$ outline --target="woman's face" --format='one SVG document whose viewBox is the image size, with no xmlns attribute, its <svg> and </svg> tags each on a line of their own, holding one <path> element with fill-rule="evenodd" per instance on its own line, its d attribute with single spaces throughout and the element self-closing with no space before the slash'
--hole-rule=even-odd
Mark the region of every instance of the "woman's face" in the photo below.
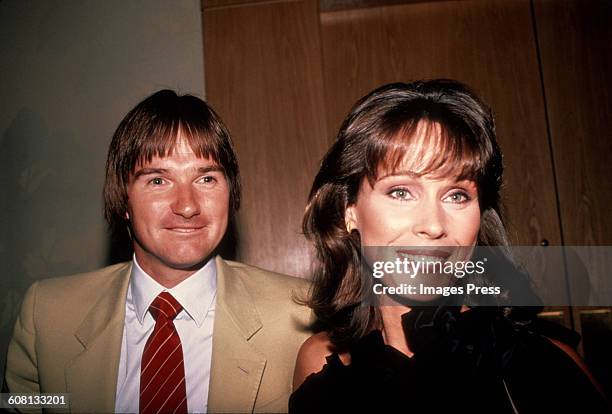
<svg viewBox="0 0 612 414">
<path fill-rule="evenodd" d="M 399 166 L 393 172 L 379 171 L 377 179 L 372 187 L 367 179 L 362 180 L 355 205 L 347 206 L 345 218 L 348 227 L 359 230 L 363 246 L 475 246 L 480 225 L 480 212 L 476 182 L 469 180 L 457 180 L 456 175 L 448 174 L 440 176 L 436 174 L 418 175 L 421 166 L 427 165 L 430 158 L 436 155 L 432 144 L 430 149 L 419 147 L 420 151 L 408 151 Z M 419 123 L 411 147 L 427 145 L 423 136 L 425 129 Z"/>
</svg>

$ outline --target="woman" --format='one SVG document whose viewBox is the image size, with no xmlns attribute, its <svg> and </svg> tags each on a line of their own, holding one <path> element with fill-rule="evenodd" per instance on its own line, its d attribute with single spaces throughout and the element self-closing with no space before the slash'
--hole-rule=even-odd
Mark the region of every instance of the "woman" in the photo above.
<svg viewBox="0 0 612 414">
<path fill-rule="evenodd" d="M 548 328 L 536 319 L 534 308 L 446 306 L 440 299 L 418 307 L 414 298 L 397 296 L 379 306 L 362 304 L 371 286 L 360 270 L 367 261 L 362 255 L 367 246 L 413 246 L 467 248 L 474 246 L 508 246 L 500 210 L 500 190 L 502 183 L 502 156 L 496 141 L 493 118 L 484 104 L 462 84 L 447 79 L 407 84 L 397 83 L 380 87 L 360 100 L 345 120 L 335 143 L 325 156 L 313 185 L 303 221 L 304 232 L 316 247 L 317 259 L 310 296 L 305 302 L 316 314 L 321 331 L 302 344 L 296 364 L 290 412 L 380 410 L 486 412 L 531 412 L 560 410 L 605 411 L 606 404 L 585 367 L 567 342 L 575 341 L 571 333 Z M 497 305 L 512 303 L 508 292 L 502 292 Z"/>
</svg>

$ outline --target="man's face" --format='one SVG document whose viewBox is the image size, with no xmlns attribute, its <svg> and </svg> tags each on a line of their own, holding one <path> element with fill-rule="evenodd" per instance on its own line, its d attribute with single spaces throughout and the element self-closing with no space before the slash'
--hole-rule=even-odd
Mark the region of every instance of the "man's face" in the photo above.
<svg viewBox="0 0 612 414">
<path fill-rule="evenodd" d="M 197 157 L 184 138 L 179 136 L 176 146 L 168 156 L 163 158 L 155 157 L 150 162 L 137 165 L 130 178 L 127 190 L 128 200 L 127 217 L 130 221 L 136 258 L 142 269 L 157 280 L 165 280 L 188 276 L 201 266 L 220 242 L 227 228 L 229 204 L 229 187 L 223 171 L 217 163 L 212 160 Z"/>
</svg>

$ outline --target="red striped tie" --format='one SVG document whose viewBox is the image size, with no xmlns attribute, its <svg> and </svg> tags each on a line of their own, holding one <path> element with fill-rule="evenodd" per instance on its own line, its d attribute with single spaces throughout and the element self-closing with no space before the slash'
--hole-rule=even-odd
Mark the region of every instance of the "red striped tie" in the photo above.
<svg viewBox="0 0 612 414">
<path fill-rule="evenodd" d="M 162 292 L 155 299 L 148 309 L 156 321 L 154 329 L 147 341 L 144 348 L 141 364 L 140 391 L 140 413 L 146 414 L 153 413 L 187 413 L 187 405 L 183 353 L 180 338 L 172 321 L 183 308 L 169 292 Z"/>
</svg>

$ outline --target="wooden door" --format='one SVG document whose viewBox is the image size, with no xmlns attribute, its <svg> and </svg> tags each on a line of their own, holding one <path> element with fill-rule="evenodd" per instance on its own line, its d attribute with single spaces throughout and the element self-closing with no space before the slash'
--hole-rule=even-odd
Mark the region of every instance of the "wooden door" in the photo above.
<svg viewBox="0 0 612 414">
<path fill-rule="evenodd" d="M 556 180 L 563 242 L 566 246 L 612 246 L 612 108 L 612 2 L 605 0 L 535 0 L 534 6 L 542 73 Z M 585 307 L 579 306 L 572 310 L 575 327 L 583 336 L 582 349 L 586 361 L 607 390 L 612 393 L 612 307 Z M 590 290 L 594 292 L 612 291 L 612 280 L 609 268 L 605 268 L 607 260 L 592 254 L 586 264 L 596 271 L 589 274 L 568 272 L 573 291 L 585 282 L 582 278 L 589 277 Z"/>
</svg>

